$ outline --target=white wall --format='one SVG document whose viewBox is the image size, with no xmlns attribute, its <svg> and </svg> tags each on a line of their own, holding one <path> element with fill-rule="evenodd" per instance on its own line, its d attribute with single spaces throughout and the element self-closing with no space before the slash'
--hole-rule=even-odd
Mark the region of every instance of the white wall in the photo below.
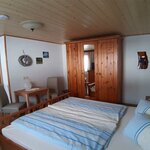
<svg viewBox="0 0 150 150">
<path fill-rule="evenodd" d="M 64 43 L 62 46 L 62 53 L 63 65 L 64 79 L 65 90 L 66 89 L 68 89 L 68 84 L 67 71 L 67 63 L 66 50 L 66 46 Z"/>
<path fill-rule="evenodd" d="M 24 88 L 24 84 L 23 79 L 24 76 L 28 76 L 31 80 L 33 82 L 38 86 L 46 86 L 47 81 L 47 77 L 52 76 L 64 76 L 64 89 L 67 89 L 67 76 L 66 53 L 66 45 L 55 44 L 44 42 L 33 40 L 18 38 L 7 36 L 7 49 L 9 72 L 10 76 L 11 90 L 14 101 L 14 91 L 20 89 Z M 141 36 L 130 36 L 124 38 L 123 47 L 123 101 L 126 103 L 130 103 L 137 104 L 140 98 L 145 98 L 146 95 L 150 95 L 150 66 L 146 69 L 138 69 L 137 65 L 138 61 L 137 51 L 146 50 L 147 54 L 150 61 L 150 35 L 143 35 Z M 21 66 L 18 62 L 18 57 L 23 54 L 22 52 L 24 49 L 25 53 L 31 56 L 33 60 L 33 65 L 29 67 L 25 67 Z M 42 51 L 49 51 L 50 59 L 43 59 L 43 64 L 37 65 L 35 61 L 35 57 L 42 57 Z M 4 53 L 4 38 L 0 37 L 1 61 L 3 63 L 5 63 L 5 57 L 3 57 Z M 3 72 L 4 73 L 3 78 L 7 78 L 6 74 L 6 65 L 4 65 Z M 8 87 L 8 81 L 4 84 Z M 7 81 L 7 79 L 3 80 Z"/>
<path fill-rule="evenodd" d="M 13 101 L 14 101 L 14 91 L 16 90 L 23 89 L 24 87 L 24 82 L 23 77 L 28 76 L 33 83 L 37 86 L 41 86 L 45 87 L 47 84 L 47 78 L 53 76 L 59 76 L 64 77 L 63 63 L 64 61 L 62 55 L 62 45 L 58 44 L 54 44 L 46 42 L 39 41 L 26 39 L 18 38 L 7 36 L 6 40 L 7 46 L 8 62 L 10 78 L 11 89 Z M 33 63 L 31 66 L 25 67 L 21 66 L 18 61 L 19 56 L 23 55 L 23 50 L 26 52 L 24 53 L 28 55 L 33 59 Z M 36 57 L 42 57 L 42 52 L 44 51 L 48 51 L 49 53 L 49 58 L 43 58 L 43 64 L 36 64 Z"/>
<path fill-rule="evenodd" d="M 142 98 L 146 98 L 144 97 L 150 95 L 150 62 L 149 64 L 148 69 L 138 69 L 137 64 L 138 66 L 138 57 L 137 52 L 140 51 L 146 51 L 149 61 L 150 61 L 150 35 L 144 35 L 140 36 L 132 36 L 126 37 L 124 38 L 123 47 L 123 98 L 124 102 L 128 103 L 132 103 L 134 104 L 138 103 L 139 99 Z"/>
<path fill-rule="evenodd" d="M 6 93 L 7 91 L 8 96 L 9 96 L 8 81 L 8 75 L 6 63 L 6 52 L 5 54 L 6 50 L 5 52 L 4 36 L 1 36 L 0 39 L 0 57 L 1 65 L 2 75 L 3 83 Z M 10 100 L 10 97 L 9 98 Z"/>
</svg>

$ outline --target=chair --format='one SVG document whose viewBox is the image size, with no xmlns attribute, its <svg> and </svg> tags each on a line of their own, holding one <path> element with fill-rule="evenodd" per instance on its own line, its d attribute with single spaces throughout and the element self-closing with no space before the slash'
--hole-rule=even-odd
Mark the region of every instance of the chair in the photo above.
<svg viewBox="0 0 150 150">
<path fill-rule="evenodd" d="M 9 100 L 3 85 L 0 85 L 0 112 L 6 114 L 16 112 L 25 107 L 26 106 L 24 102 L 14 103 L 9 103 Z"/>
<path fill-rule="evenodd" d="M 47 82 L 47 87 L 49 88 L 49 92 L 50 98 L 54 98 L 58 96 L 59 94 L 58 80 L 58 77 L 48 77 Z"/>
<path fill-rule="evenodd" d="M 88 86 L 89 96 L 94 97 L 95 95 L 95 82 L 91 83 L 89 83 Z"/>
</svg>

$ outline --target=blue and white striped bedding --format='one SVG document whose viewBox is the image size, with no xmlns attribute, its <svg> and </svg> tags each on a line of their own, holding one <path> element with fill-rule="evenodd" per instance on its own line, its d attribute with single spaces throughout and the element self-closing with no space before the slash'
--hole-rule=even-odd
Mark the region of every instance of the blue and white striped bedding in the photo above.
<svg viewBox="0 0 150 150">
<path fill-rule="evenodd" d="M 149 150 L 150 148 L 150 141 L 149 143 L 150 135 L 150 116 L 148 115 L 138 113 L 134 115 L 134 116 L 129 122 L 124 130 L 124 134 L 132 140 L 137 144 L 139 144 L 142 148 L 144 150 Z"/>
<path fill-rule="evenodd" d="M 141 99 L 139 102 L 135 112 L 137 113 L 150 115 L 150 101 Z"/>
<path fill-rule="evenodd" d="M 62 101 L 61 103 L 57 103 L 54 105 L 52 106 L 60 106 L 60 104 L 62 109 L 63 105 L 65 107 L 67 106 L 68 108 L 67 109 L 71 107 L 75 108 L 76 107 L 78 109 L 87 109 L 97 113 L 98 112 L 100 112 L 105 115 L 108 116 L 117 121 L 123 116 L 126 109 L 126 106 L 121 105 L 117 104 L 114 104 L 102 102 L 96 101 L 87 100 L 80 98 L 71 97 L 67 98 L 68 99 Z M 50 106 L 51 108 L 51 105 Z"/>
<path fill-rule="evenodd" d="M 55 143 L 61 146 L 67 147 L 65 149 L 78 150 L 100 150 L 105 149 L 109 142 L 117 126 L 119 120 L 123 115 L 125 113 L 126 107 L 121 105 L 117 105 L 97 102 L 93 101 L 89 101 L 81 99 L 71 97 L 60 102 L 43 109 L 37 111 L 19 118 L 11 123 L 18 127 L 23 129 L 27 132 L 31 132 L 40 138 L 44 139 L 46 141 Z"/>
</svg>

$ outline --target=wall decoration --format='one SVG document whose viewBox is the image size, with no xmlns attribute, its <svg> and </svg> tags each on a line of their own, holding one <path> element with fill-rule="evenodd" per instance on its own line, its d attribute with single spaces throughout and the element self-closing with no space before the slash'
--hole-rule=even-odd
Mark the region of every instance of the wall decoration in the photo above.
<svg viewBox="0 0 150 150">
<path fill-rule="evenodd" d="M 141 69 L 147 69 L 148 65 L 148 58 L 146 52 L 147 51 L 141 51 L 137 52 L 138 54 L 138 68 Z"/>
<path fill-rule="evenodd" d="M 43 51 L 43 58 L 49 58 L 49 52 Z"/>
<path fill-rule="evenodd" d="M 19 63 L 23 66 L 26 67 L 32 65 L 32 58 L 30 56 L 26 55 L 25 54 L 23 51 L 24 55 L 21 55 L 18 59 Z"/>
<path fill-rule="evenodd" d="M 36 60 L 36 64 L 43 64 L 43 58 L 39 57 L 37 57 Z"/>
</svg>

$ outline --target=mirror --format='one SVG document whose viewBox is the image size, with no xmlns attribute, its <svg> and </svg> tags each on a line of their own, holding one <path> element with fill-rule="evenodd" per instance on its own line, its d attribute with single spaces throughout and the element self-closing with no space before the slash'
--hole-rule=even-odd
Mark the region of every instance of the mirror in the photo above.
<svg viewBox="0 0 150 150">
<path fill-rule="evenodd" d="M 95 71 L 94 56 L 94 45 L 92 44 L 84 44 L 84 71 L 85 87 L 85 96 L 94 97 L 95 95 Z"/>
</svg>

